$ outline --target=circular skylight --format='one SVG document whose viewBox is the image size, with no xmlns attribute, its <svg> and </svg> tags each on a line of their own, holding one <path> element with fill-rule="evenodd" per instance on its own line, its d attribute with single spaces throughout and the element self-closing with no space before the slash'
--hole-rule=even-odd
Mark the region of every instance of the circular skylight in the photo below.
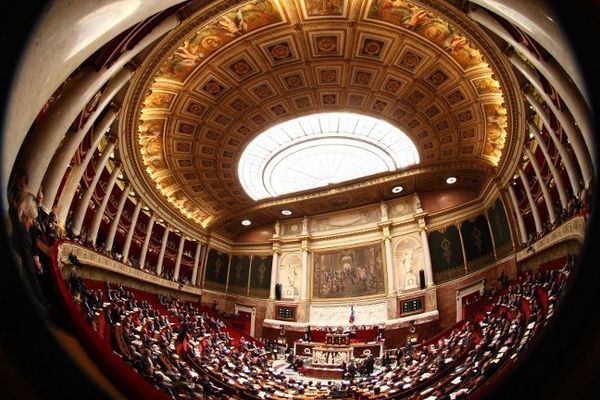
<svg viewBox="0 0 600 400">
<path fill-rule="evenodd" d="M 243 187 L 250 197 L 256 200 L 322 187 L 384 172 L 390 172 L 419 163 L 419 156 L 415 146 L 406 134 L 387 122 L 371 117 L 349 113 L 321 113 L 298 118 L 282 123 L 270 128 L 258 136 L 247 146 L 242 155 L 238 167 L 238 174 Z"/>
</svg>

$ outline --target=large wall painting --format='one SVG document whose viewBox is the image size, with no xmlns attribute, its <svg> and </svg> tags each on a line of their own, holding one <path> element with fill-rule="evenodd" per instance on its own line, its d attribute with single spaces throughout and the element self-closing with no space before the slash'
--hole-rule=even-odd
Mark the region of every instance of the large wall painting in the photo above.
<svg viewBox="0 0 600 400">
<path fill-rule="evenodd" d="M 313 297 L 319 299 L 360 297 L 385 293 L 384 268 L 381 243 L 366 246 L 326 252 L 314 252 L 313 286 Z"/>
<path fill-rule="evenodd" d="M 263 298 L 268 298 L 270 293 L 270 284 L 272 265 L 273 258 L 272 255 L 253 255 L 251 263 L 250 281 L 249 296 Z"/>
<path fill-rule="evenodd" d="M 445 228 L 429 233 L 428 238 L 430 250 L 433 275 L 434 283 L 439 284 L 453 279 L 466 274 L 464 263 L 463 254 L 460 237 L 458 229 L 454 224 Z"/>
</svg>

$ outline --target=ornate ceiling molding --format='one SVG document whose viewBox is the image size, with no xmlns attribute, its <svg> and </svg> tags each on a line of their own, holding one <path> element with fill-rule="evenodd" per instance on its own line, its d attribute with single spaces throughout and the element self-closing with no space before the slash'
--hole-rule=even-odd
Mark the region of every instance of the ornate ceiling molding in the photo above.
<svg viewBox="0 0 600 400">
<path fill-rule="evenodd" d="M 147 56 L 126 94 L 123 117 L 119 122 L 119 145 L 127 175 L 140 178 L 132 184 L 149 205 L 171 216 L 180 230 L 216 229 L 230 239 L 241 233 L 240 226 L 227 222 L 245 210 L 266 221 L 272 221 L 276 211 L 267 212 L 289 201 L 293 203 L 353 192 L 358 196 L 363 187 L 372 187 L 405 178 L 401 173 L 341 186 L 333 191 L 327 190 L 255 204 L 242 190 L 237 175 L 237 163 L 244 145 L 269 126 L 299 116 L 317 112 L 349 110 L 383 119 L 399 127 L 412 138 L 428 170 L 410 169 L 411 174 L 433 173 L 436 163 L 473 163 L 472 176 L 478 189 L 483 188 L 487 177 L 503 176 L 515 164 L 512 155 L 522 144 L 522 99 L 516 95 L 516 80 L 508 64 L 491 39 L 460 11 L 447 4 L 432 1 L 406 2 L 406 7 L 377 0 L 332 2 L 257 0 L 240 5 L 234 1 L 214 2 L 182 23 L 180 27 L 162 40 Z"/>
</svg>

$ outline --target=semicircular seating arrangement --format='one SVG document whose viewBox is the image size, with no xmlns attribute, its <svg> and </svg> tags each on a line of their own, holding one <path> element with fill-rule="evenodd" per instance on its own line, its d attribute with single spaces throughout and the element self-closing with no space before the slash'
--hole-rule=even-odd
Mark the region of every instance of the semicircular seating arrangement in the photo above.
<svg viewBox="0 0 600 400">
<path fill-rule="evenodd" d="M 224 318 L 209 306 L 100 281 L 79 278 L 71 271 L 64 280 L 55 257 L 53 264 L 55 284 L 61 295 L 63 310 L 71 321 L 79 337 L 108 375 L 119 377 L 114 381 L 124 392 L 139 398 L 141 394 L 182 399 L 207 398 L 274 399 L 335 398 L 376 399 L 437 399 L 447 394 L 455 398 L 482 398 L 496 380 L 521 356 L 554 314 L 566 286 L 575 257 L 569 256 L 541 265 L 534 271 L 526 271 L 500 289 L 491 288 L 484 293 L 484 300 L 470 319 L 462 321 L 427 342 L 386 350 L 388 361 L 370 373 L 347 375 L 340 381 L 324 381 L 286 375 L 285 368 L 274 368 L 277 355 L 271 344 L 248 338 L 234 327 L 226 325 Z"/>
</svg>

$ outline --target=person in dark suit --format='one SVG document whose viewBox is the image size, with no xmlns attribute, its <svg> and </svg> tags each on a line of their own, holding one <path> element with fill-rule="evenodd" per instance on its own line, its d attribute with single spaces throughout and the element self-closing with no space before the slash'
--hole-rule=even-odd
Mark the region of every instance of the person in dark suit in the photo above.
<svg viewBox="0 0 600 400">
<path fill-rule="evenodd" d="M 369 375 L 373 373 L 374 372 L 374 368 L 375 360 L 373 355 L 369 355 L 365 361 L 365 373 Z"/>
<path fill-rule="evenodd" d="M 15 228 L 16 246 L 16 250 L 21 259 L 23 273 L 34 295 L 42 306 L 46 306 L 48 303 L 42 291 L 39 278 L 43 272 L 43 267 L 39 260 L 39 256 L 35 247 L 36 239 L 33 227 L 38 215 L 38 210 L 35 197 L 29 193 L 24 193 L 21 198 L 17 211 L 17 222 Z"/>
</svg>

